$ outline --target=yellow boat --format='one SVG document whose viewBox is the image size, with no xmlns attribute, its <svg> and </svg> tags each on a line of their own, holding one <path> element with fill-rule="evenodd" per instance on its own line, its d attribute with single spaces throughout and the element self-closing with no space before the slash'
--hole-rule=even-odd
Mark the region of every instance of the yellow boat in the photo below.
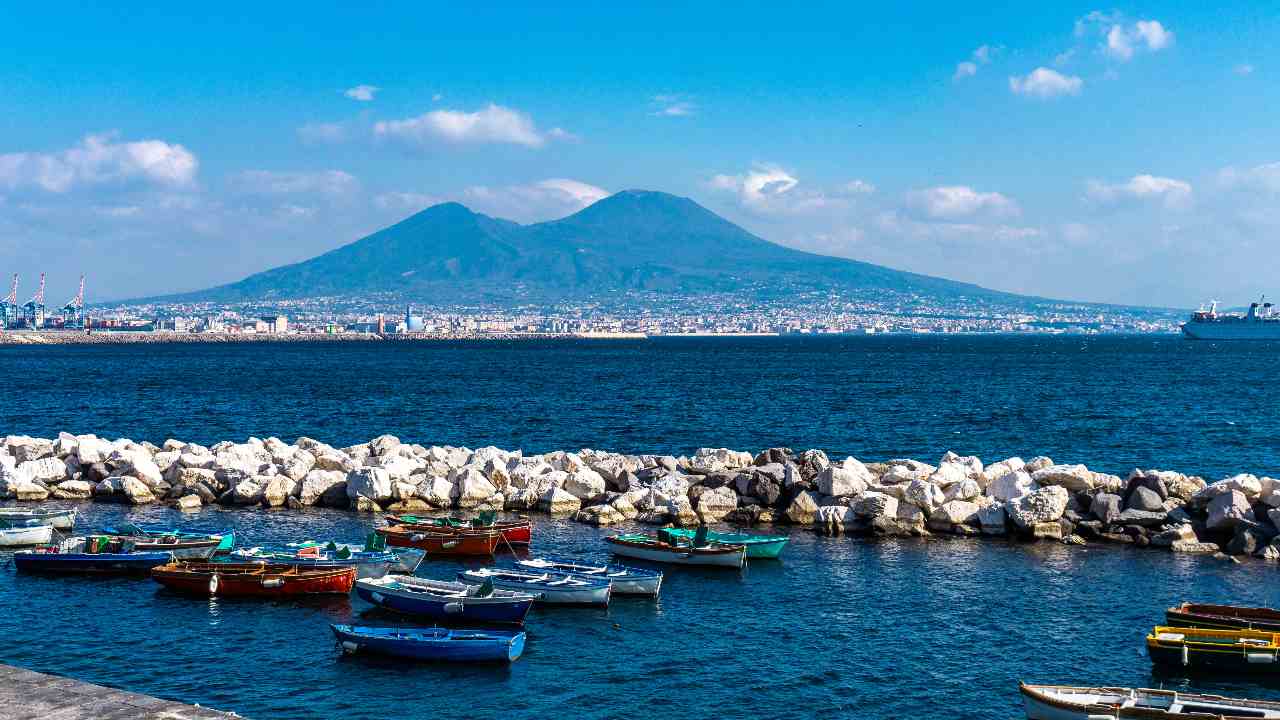
<svg viewBox="0 0 1280 720">
<path fill-rule="evenodd" d="M 1163 626 L 1157 626 L 1146 638 L 1148 653 L 1155 664 L 1173 668 L 1184 668 L 1190 670 L 1214 670 L 1235 673 L 1280 673 L 1280 633 L 1251 630 L 1234 630 Z"/>
</svg>

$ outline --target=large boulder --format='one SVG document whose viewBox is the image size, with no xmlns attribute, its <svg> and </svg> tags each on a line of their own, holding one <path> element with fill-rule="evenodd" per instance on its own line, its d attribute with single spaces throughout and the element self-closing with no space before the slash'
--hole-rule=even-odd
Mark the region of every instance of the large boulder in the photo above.
<svg viewBox="0 0 1280 720">
<path fill-rule="evenodd" d="M 851 507 L 839 505 L 818 507 L 813 524 L 816 531 L 822 534 L 831 535 L 840 535 L 849 527 L 857 524 L 857 515 Z"/>
<path fill-rule="evenodd" d="M 701 521 L 705 523 L 712 523 L 719 522 L 738 506 L 738 496 L 732 488 L 726 486 L 713 489 L 702 488 L 704 491 L 698 494 L 695 501 L 695 507 Z"/>
<path fill-rule="evenodd" d="M 916 479 L 908 483 L 903 492 L 903 499 L 908 502 L 918 507 L 927 514 L 946 501 L 943 491 L 936 485 L 928 480 L 922 479 Z"/>
<path fill-rule="evenodd" d="M 602 475 L 588 467 L 584 467 L 568 474 L 563 486 L 564 490 L 573 495 L 585 504 L 592 504 L 598 499 L 602 499 L 606 491 L 606 481 Z"/>
<path fill-rule="evenodd" d="M 111 444 L 92 435 L 77 436 L 75 453 L 82 464 L 105 463 L 113 449 Z"/>
<path fill-rule="evenodd" d="M 1000 536 L 1007 534 L 1007 515 L 1004 504 L 998 503 L 993 503 L 979 508 L 977 519 L 981 533 L 985 535 Z"/>
<path fill-rule="evenodd" d="M 277 475 L 271 477 L 263 489 L 263 502 L 270 507 L 279 507 L 284 506 L 290 497 L 299 494 L 303 481 L 297 481 L 286 475 Z"/>
<path fill-rule="evenodd" d="M 389 502 L 392 497 L 392 480 L 390 475 L 384 468 L 362 467 L 347 474 L 346 481 L 346 489 L 349 500 L 353 503 L 357 502 L 362 497 L 377 503 Z"/>
<path fill-rule="evenodd" d="M 16 471 L 31 480 L 47 483 L 56 483 L 70 478 L 66 461 L 51 456 L 35 460 L 30 460 L 16 464 Z"/>
<path fill-rule="evenodd" d="M 899 502 L 897 498 L 880 492 L 868 491 L 859 497 L 852 506 L 854 512 L 858 517 L 870 520 L 882 517 L 897 518 L 898 514 Z"/>
<path fill-rule="evenodd" d="M 445 477 L 439 476 L 425 476 L 418 484 L 415 492 L 416 496 L 435 508 L 449 508 L 458 494 L 456 486 Z M 526 503 L 524 509 L 529 508 Z"/>
<path fill-rule="evenodd" d="M 787 521 L 800 525 L 808 525 L 812 524 L 819 508 L 817 495 L 813 492 L 805 491 L 799 493 L 793 498 L 784 511 L 784 516 Z"/>
<path fill-rule="evenodd" d="M 699 448 L 695 453 L 694 457 L 690 459 L 689 466 L 692 470 L 701 474 L 734 470 L 750 466 L 754 459 L 749 453 L 730 450 L 726 448 Z"/>
<path fill-rule="evenodd" d="M 58 484 L 52 489 L 51 493 L 54 498 L 64 500 L 76 500 L 87 499 L 92 496 L 92 485 L 88 482 L 81 480 L 68 480 Z"/>
<path fill-rule="evenodd" d="M 1094 496 L 1089 509 L 1092 514 L 1104 523 L 1111 524 L 1117 521 L 1122 511 L 1122 498 L 1117 495 L 1106 493 L 1100 493 Z"/>
<path fill-rule="evenodd" d="M 225 504 L 230 504 L 246 506 L 259 504 L 263 502 L 265 485 L 270 482 L 272 476 L 255 476 L 255 477 L 238 480 L 222 501 Z"/>
<path fill-rule="evenodd" d="M 118 475 L 134 477 L 146 483 L 149 488 L 156 488 L 164 481 L 162 472 L 148 451 L 137 446 L 129 448 L 121 448 L 114 451 L 108 458 L 108 463 Z"/>
<path fill-rule="evenodd" d="M 1023 470 L 1025 463 L 1020 457 L 1012 457 L 986 466 L 983 470 L 979 481 L 985 487 L 998 479 L 1003 477 L 1008 474 Z"/>
<path fill-rule="evenodd" d="M 341 471 L 331 470 L 313 469 L 307 473 L 302 482 L 298 495 L 298 499 L 303 506 L 311 506 L 321 504 L 330 505 L 326 502 L 322 504 L 322 499 L 336 495 L 340 492 L 344 506 L 347 499 L 346 495 L 347 485 L 347 474 Z"/>
<path fill-rule="evenodd" d="M 986 496 L 990 497 L 999 502 L 1005 502 L 1034 493 L 1038 490 L 1039 486 L 1027 472 L 1019 470 L 1007 474 L 996 479 L 989 484 L 985 491 Z"/>
<path fill-rule="evenodd" d="M 51 440 L 26 436 L 9 436 L 4 438 L 3 445 L 8 451 L 9 454 L 18 464 L 54 455 L 54 444 Z"/>
<path fill-rule="evenodd" d="M 119 485 L 120 491 L 128 502 L 135 505 L 154 503 L 156 499 L 149 486 L 141 480 L 132 476 L 119 477 Z"/>
<path fill-rule="evenodd" d="M 1020 530 L 1029 531 L 1037 524 L 1057 522 L 1066 510 L 1070 495 L 1065 488 L 1058 486 L 1042 487 L 1030 494 L 1015 498 L 1006 503 L 1006 511 L 1013 522 Z"/>
<path fill-rule="evenodd" d="M 545 493 L 539 500 L 539 507 L 545 512 L 555 515 L 566 515 L 576 513 L 581 507 L 581 500 L 561 488 L 556 487 Z"/>
<path fill-rule="evenodd" d="M 1036 471 L 1030 476 L 1039 486 L 1057 486 L 1062 487 L 1071 492 L 1088 492 L 1094 489 L 1096 483 L 1094 475 L 1087 467 L 1081 464 L 1073 465 L 1052 465 Z"/>
<path fill-rule="evenodd" d="M 487 503 L 499 492 L 489 479 L 473 465 L 469 465 L 459 470 L 450 478 L 456 489 L 457 494 L 455 503 L 458 507 L 466 509 L 474 508 Z"/>
<path fill-rule="evenodd" d="M 829 465 L 818 473 L 816 480 L 818 492 L 826 496 L 839 497 L 847 497 L 857 495 L 866 490 L 873 479 L 872 475 L 862 463 L 853 457 L 849 457 L 843 463 Z"/>
<path fill-rule="evenodd" d="M 280 466 L 281 473 L 291 479 L 297 481 L 303 480 L 306 476 L 316 465 L 316 457 L 309 452 L 300 450 L 288 456 Z"/>
<path fill-rule="evenodd" d="M 819 449 L 811 449 L 803 452 L 797 460 L 797 465 L 803 479 L 811 481 L 823 470 L 831 464 L 825 452 Z"/>
<path fill-rule="evenodd" d="M 978 515 L 980 508 L 976 503 L 959 500 L 953 500 L 942 504 L 929 515 L 928 524 L 930 528 L 942 531 L 951 531 L 957 526 L 969 526 L 978 524 Z"/>
<path fill-rule="evenodd" d="M 1252 522 L 1255 518 L 1252 508 L 1246 495 L 1239 490 L 1232 489 L 1213 498 L 1208 505 L 1206 527 L 1213 531 L 1232 531 L 1240 523 L 1246 521 Z"/>
</svg>

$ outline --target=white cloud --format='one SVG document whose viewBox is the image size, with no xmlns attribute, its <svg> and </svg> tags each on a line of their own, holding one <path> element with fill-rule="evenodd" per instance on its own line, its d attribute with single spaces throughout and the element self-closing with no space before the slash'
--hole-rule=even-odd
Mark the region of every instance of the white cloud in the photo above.
<svg viewBox="0 0 1280 720">
<path fill-rule="evenodd" d="M 0 155 L 0 186 L 10 189 L 33 188 L 55 193 L 63 193 L 81 186 L 136 182 L 174 187 L 186 186 L 194 183 L 198 165 L 196 156 L 181 145 L 159 140 L 146 140 L 130 142 L 115 142 L 115 133 L 87 135 L 77 146 L 53 153 L 23 152 Z"/>
<path fill-rule="evenodd" d="M 1241 76 L 1246 76 L 1252 74 L 1255 69 L 1253 65 L 1248 63 L 1237 64 L 1233 69 L 1234 73 Z"/>
<path fill-rule="evenodd" d="M 331 196 L 349 196 L 359 191 L 360 184 L 357 178 L 346 172 L 339 170 L 331 170 L 308 172 L 250 170 L 239 173 L 232 178 L 232 184 L 240 191 L 256 194 L 269 195 L 302 194 L 319 194 Z"/>
<path fill-rule="evenodd" d="M 1134 26 L 1135 34 L 1144 41 L 1147 49 L 1154 52 L 1172 46 L 1174 42 L 1174 34 L 1166 30 L 1160 22 L 1155 20 L 1138 20 Z"/>
<path fill-rule="evenodd" d="M 1269 193 L 1280 194 L 1280 162 L 1273 162 L 1242 169 L 1233 167 L 1225 168 L 1218 173 L 1219 184 L 1228 189 L 1243 189 Z"/>
<path fill-rule="evenodd" d="M 343 94 L 348 98 L 362 102 L 368 102 L 374 100 L 377 93 L 381 89 L 380 87 L 366 84 L 361 84 L 345 90 Z"/>
<path fill-rule="evenodd" d="M 870 194 L 876 192 L 876 186 L 869 182 L 860 179 L 856 179 L 842 185 L 841 189 L 844 193 L 856 195 Z"/>
<path fill-rule="evenodd" d="M 1158 20 L 1140 19 L 1132 23 L 1126 23 L 1122 15 L 1118 13 L 1107 14 L 1095 11 L 1076 22 L 1076 37 L 1082 37 L 1094 31 L 1102 38 L 1100 49 L 1104 55 L 1121 62 L 1126 62 L 1132 59 L 1138 51 L 1157 52 L 1172 46 L 1175 41 L 1175 35 Z"/>
<path fill-rule="evenodd" d="M 968 186 L 939 186 L 907 193 L 907 204 L 933 219 L 954 220 L 978 216 L 997 217 L 1017 216 L 1020 211 L 1015 201 L 997 192 L 979 192 Z"/>
<path fill-rule="evenodd" d="M 417 145 L 425 145 L 435 141 L 454 143 L 505 143 L 537 148 L 546 144 L 548 137 L 563 138 L 569 134 L 557 128 L 547 133 L 538 130 L 529 116 L 522 112 L 491 103 L 483 109 L 473 112 L 453 110 L 435 110 L 409 119 L 377 122 L 374 126 L 374 136 L 396 139 Z"/>
<path fill-rule="evenodd" d="M 1146 174 L 1140 174 L 1123 183 L 1109 184 L 1094 180 L 1089 182 L 1086 189 L 1086 196 L 1092 200 L 1106 204 L 1114 204 L 1124 201 L 1156 201 L 1171 209 L 1180 209 L 1189 205 L 1192 195 L 1192 186 L 1185 181 Z"/>
<path fill-rule="evenodd" d="M 953 80 L 958 80 L 976 75 L 978 67 L 974 62 L 964 61 L 958 63 L 953 74 Z"/>
<path fill-rule="evenodd" d="M 655 116 L 666 117 L 685 117 L 695 115 L 697 107 L 688 97 L 676 94 L 655 95 L 652 99 L 652 103 L 656 108 L 651 114 Z"/>
<path fill-rule="evenodd" d="M 347 139 L 348 133 L 347 126 L 343 123 L 334 122 L 330 123 L 309 123 L 299 127 L 297 131 L 299 139 L 308 144 L 319 144 L 338 143 Z"/>
<path fill-rule="evenodd" d="M 976 75 L 980 66 L 989 63 L 993 56 L 999 52 L 1002 48 L 984 44 L 975 49 L 971 54 L 970 59 L 957 64 L 952 79 L 956 81 Z"/>
<path fill-rule="evenodd" d="M 1024 77 L 1010 76 L 1009 81 L 1010 90 L 1016 94 L 1030 96 L 1045 99 L 1066 95 L 1077 95 L 1081 90 L 1084 81 L 1076 76 L 1067 76 L 1049 68 L 1039 67 Z"/>
<path fill-rule="evenodd" d="M 523 222 L 531 222 L 559 218 L 578 211 L 610 195 L 609 191 L 591 184 L 567 178 L 551 178 L 529 184 L 498 187 L 475 186 L 465 189 L 462 194 L 463 202 L 479 212 Z"/>
</svg>

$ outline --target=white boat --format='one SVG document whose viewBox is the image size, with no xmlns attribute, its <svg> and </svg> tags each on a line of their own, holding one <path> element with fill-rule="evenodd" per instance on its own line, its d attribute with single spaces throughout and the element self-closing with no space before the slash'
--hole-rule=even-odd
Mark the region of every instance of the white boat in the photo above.
<svg viewBox="0 0 1280 720">
<path fill-rule="evenodd" d="M 607 579 L 598 579 L 548 572 L 541 573 L 499 568 L 481 568 L 460 572 L 457 577 L 460 582 L 470 585 L 483 585 L 489 582 L 493 587 L 532 595 L 539 603 L 566 605 L 608 605 L 611 595 L 611 582 Z"/>
<path fill-rule="evenodd" d="M 525 569 L 540 571 L 551 571 L 599 579 L 609 579 L 612 583 L 612 593 L 618 595 L 636 595 L 654 597 L 659 595 L 663 574 L 655 570 L 635 568 L 615 564 L 597 565 L 550 560 L 544 558 L 524 559 L 515 563 Z"/>
<path fill-rule="evenodd" d="M 740 568 L 744 566 L 747 549 L 745 545 L 730 545 L 718 543 L 710 543 L 704 546 L 684 545 L 673 545 L 645 535 L 622 534 L 603 538 L 612 553 L 619 556 L 660 563 L 717 567 Z"/>
<path fill-rule="evenodd" d="M 1024 683 L 1019 686 L 1029 720 L 1121 720 L 1128 718 L 1150 720 L 1171 720 L 1179 718 L 1190 720 L 1241 720 L 1245 719 L 1280 720 L 1280 702 L 1228 698 L 1220 696 L 1188 693 L 1167 690 L 1112 687 L 1082 687 L 1047 685 L 1029 685 Z"/>
<path fill-rule="evenodd" d="M 71 530 L 74 526 L 77 515 L 76 509 L 55 510 L 49 509 L 31 509 L 11 507 L 0 508 L 0 521 L 18 525 L 33 521 L 49 525 L 58 530 Z"/>
<path fill-rule="evenodd" d="M 6 528 L 0 529 L 0 547 L 10 547 L 40 545 L 51 543 L 52 538 L 53 526 L 47 525 L 32 525 Z"/>
</svg>

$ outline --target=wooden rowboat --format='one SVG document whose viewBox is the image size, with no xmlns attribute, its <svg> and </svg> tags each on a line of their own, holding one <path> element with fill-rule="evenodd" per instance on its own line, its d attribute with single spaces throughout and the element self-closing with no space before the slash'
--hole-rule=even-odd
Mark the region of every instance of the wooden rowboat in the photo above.
<svg viewBox="0 0 1280 720">
<path fill-rule="evenodd" d="M 47 544 L 52 540 L 53 526 L 46 524 L 20 526 L 0 528 L 0 547 L 17 547 Z"/>
<path fill-rule="evenodd" d="M 1019 684 L 1029 720 L 1089 720 L 1095 718 L 1150 720 L 1171 720 L 1182 718 L 1189 720 L 1239 720 L 1250 719 L 1280 720 L 1280 702 L 1228 698 L 1214 695 L 1183 693 L 1167 690 L 1108 687 L 1083 687 Z"/>
<path fill-rule="evenodd" d="M 336 568 L 303 568 L 291 565 L 274 565 L 258 563 L 193 563 L 177 561 L 152 570 L 152 578 L 165 587 L 180 592 L 202 596 L 291 597 L 324 594 L 348 594 L 355 582 L 356 568 L 352 566 Z"/>
<path fill-rule="evenodd" d="M 547 572 L 532 572 L 509 569 L 487 567 L 460 572 L 456 578 L 464 584 L 483 586 L 488 583 L 493 587 L 532 595 L 538 603 L 561 605 L 593 605 L 608 606 L 611 595 L 611 581 L 607 579 L 589 578 L 584 576 Z"/>
<path fill-rule="evenodd" d="M 516 560 L 516 565 L 530 571 L 551 571 L 597 579 L 606 579 L 612 582 L 612 594 L 617 595 L 637 595 L 657 598 L 659 594 L 664 573 L 659 571 L 616 564 L 594 564 L 554 560 L 543 558 Z"/>
<path fill-rule="evenodd" d="M 125 548 L 119 541 L 102 536 L 98 538 L 72 537 L 56 545 L 41 546 L 28 551 L 16 552 L 13 557 L 15 566 L 19 571 L 40 573 L 146 575 L 152 568 L 172 562 L 172 556 L 166 552 L 136 552 Z"/>
<path fill-rule="evenodd" d="M 501 540 L 501 532 L 495 531 L 440 532 L 431 529 L 420 527 L 398 525 L 378 528 L 374 530 L 386 538 L 387 545 L 397 547 L 411 547 L 425 550 L 429 556 L 493 556 Z"/>
<path fill-rule="evenodd" d="M 750 559 L 777 559 L 789 540 L 789 537 L 751 534 L 745 533 L 724 533 L 711 531 L 706 534 L 709 541 L 723 544 L 736 545 L 740 544 L 747 546 L 746 557 Z M 692 542 L 697 532 L 693 529 L 669 528 L 665 531 L 678 539 Z"/>
<path fill-rule="evenodd" d="M 491 531 L 495 530 L 500 532 L 505 543 L 513 545 L 522 545 L 526 546 L 531 544 L 532 528 L 531 522 L 526 519 L 506 521 L 497 521 L 490 524 L 477 525 L 449 517 L 433 517 L 391 514 L 384 517 L 393 525 L 403 525 L 417 529 L 421 528 L 442 532 Z"/>
<path fill-rule="evenodd" d="M 383 609 L 418 617 L 454 623 L 483 623 L 522 624 L 536 599 L 530 594 L 496 589 L 488 591 L 481 587 L 461 583 L 432 580 L 403 575 L 389 575 L 381 578 L 357 581 L 355 587 L 358 597 Z"/>
<path fill-rule="evenodd" d="M 6 521 L 18 525 L 24 524 L 29 521 L 36 521 L 40 524 L 52 525 L 55 530 L 69 530 L 73 528 L 77 517 L 77 511 L 73 509 L 58 510 L 52 509 L 32 509 L 9 507 L 0 509 L 0 521 Z"/>
<path fill-rule="evenodd" d="M 332 624 L 331 629 L 339 645 L 346 654 L 369 652 L 407 659 L 452 662 L 512 662 L 522 655 L 526 637 L 524 631 L 480 630 L 454 630 L 443 628 L 414 629 L 410 628 L 370 627 Z"/>
<path fill-rule="evenodd" d="M 742 568 L 745 562 L 746 547 L 742 545 L 728 545 L 713 543 L 700 547 L 689 545 L 674 545 L 663 542 L 651 536 L 631 534 L 623 534 L 603 538 L 609 544 L 611 552 L 617 555 L 654 562 L 683 565 Z"/>
<path fill-rule="evenodd" d="M 1280 611 L 1272 609 L 1210 604 L 1183 603 L 1165 610 L 1167 623 L 1172 626 L 1229 629 L 1249 629 L 1280 633 Z"/>
<path fill-rule="evenodd" d="M 1222 630 L 1218 629 L 1157 626 L 1146 638 L 1148 653 L 1153 663 L 1162 666 L 1187 670 L 1226 671 L 1232 673 L 1280 673 L 1280 634 L 1253 630 Z"/>
<path fill-rule="evenodd" d="M 167 552 L 172 554 L 174 558 L 182 560 L 208 560 L 215 554 L 221 542 L 220 538 L 192 539 L 184 539 L 173 535 L 161 536 L 153 536 L 115 535 L 115 537 L 126 543 L 131 543 L 134 549 L 140 552 Z"/>
</svg>

